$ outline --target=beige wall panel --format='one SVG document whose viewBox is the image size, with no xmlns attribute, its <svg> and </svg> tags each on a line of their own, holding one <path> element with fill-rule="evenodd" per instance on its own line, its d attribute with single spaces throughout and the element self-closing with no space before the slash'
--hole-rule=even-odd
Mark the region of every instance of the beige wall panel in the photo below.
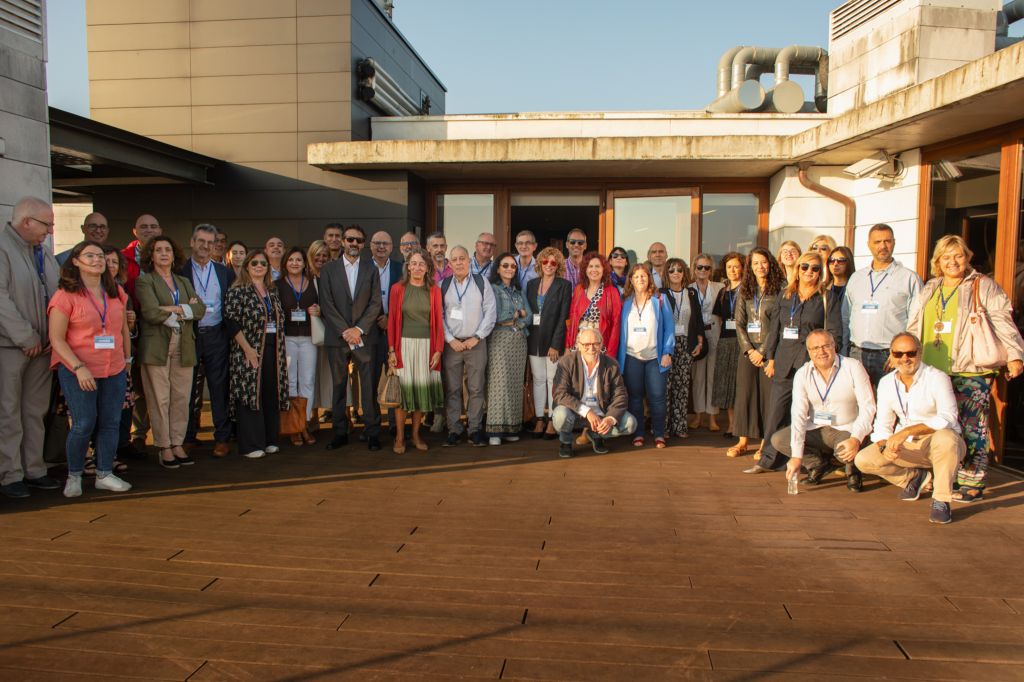
<svg viewBox="0 0 1024 682">
<path fill-rule="evenodd" d="M 86 13 L 87 25 L 110 24 L 160 23 L 164 22 L 189 21 L 189 0 L 86 0 Z M 49 11 L 55 11 L 52 6 Z"/>
<path fill-rule="evenodd" d="M 294 17 L 296 12 L 296 0 L 190 0 L 191 10 L 191 17 L 193 21 L 209 21 L 213 20 Z"/>
<path fill-rule="evenodd" d="M 93 119 L 113 126 L 122 128 L 141 135 L 153 136 L 166 135 L 187 135 L 192 132 L 188 107 L 155 107 L 153 108 L 122 108 L 93 110 L 91 114 Z"/>
<path fill-rule="evenodd" d="M 351 13 L 350 0 L 297 0 L 297 12 L 298 16 L 347 15 Z"/>
<path fill-rule="evenodd" d="M 147 78 L 174 78 L 187 77 L 189 73 L 189 51 L 184 49 L 175 49 L 171 50 L 155 50 L 100 52 L 90 52 L 88 62 L 89 80 L 105 80 Z"/>
<path fill-rule="evenodd" d="M 320 102 L 318 103 L 299 103 L 298 108 L 298 131 L 338 131 L 351 129 L 351 104 L 347 102 Z"/>
<path fill-rule="evenodd" d="M 194 106 L 192 110 L 193 133 L 198 134 L 249 133 L 290 132 L 296 131 L 296 106 L 292 104 L 254 104 L 256 105 Z"/>
<path fill-rule="evenodd" d="M 302 17 L 297 19 L 297 32 L 298 42 L 302 44 L 325 43 L 333 43 L 340 42 L 349 43 L 351 39 L 351 17 L 347 16 L 338 16 Z"/>
<path fill-rule="evenodd" d="M 350 47 L 348 43 L 325 43 L 298 45 L 297 54 L 297 72 L 304 73 L 336 72 L 350 70 L 349 61 Z"/>
<path fill-rule="evenodd" d="M 293 44 L 296 38 L 296 19 L 290 18 L 255 19 L 220 21 L 194 21 L 191 25 L 191 44 L 192 48 Z"/>
<path fill-rule="evenodd" d="M 295 162 L 247 162 L 242 164 L 247 167 L 291 178 L 297 178 L 297 166 L 306 164 L 298 164 Z"/>
<path fill-rule="evenodd" d="M 273 46 L 262 46 L 207 48 L 193 49 L 191 68 L 194 76 L 217 76 L 294 73 L 296 64 L 296 50 L 294 45 L 275 45 Z"/>
<path fill-rule="evenodd" d="M 193 151 L 232 162 L 265 162 L 296 161 L 295 148 L 296 133 L 261 133 L 259 134 L 235 134 L 193 135 Z"/>
<path fill-rule="evenodd" d="M 90 106 L 92 110 L 108 108 L 174 106 L 186 106 L 190 105 L 189 80 L 185 78 L 165 78 L 160 79 L 106 80 L 94 80 L 90 82 Z"/>
<path fill-rule="evenodd" d="M 272 75 L 203 77 L 191 79 L 192 87 L 192 101 L 194 105 L 250 104 L 273 103 L 294 103 L 296 99 L 296 76 L 292 74 Z"/>
<path fill-rule="evenodd" d="M 95 52 L 128 50 L 178 49 L 189 48 L 189 25 L 185 22 L 175 22 L 173 23 L 136 24 L 120 24 L 89 26 L 87 30 L 87 39 L 88 49 Z"/>
<path fill-rule="evenodd" d="M 336 72 L 305 74 L 298 74 L 298 86 L 297 97 L 299 102 L 351 101 L 351 72 L 347 71 Z"/>
<path fill-rule="evenodd" d="M 152 135 L 151 138 L 158 141 L 187 150 L 192 150 L 192 135 Z"/>
</svg>

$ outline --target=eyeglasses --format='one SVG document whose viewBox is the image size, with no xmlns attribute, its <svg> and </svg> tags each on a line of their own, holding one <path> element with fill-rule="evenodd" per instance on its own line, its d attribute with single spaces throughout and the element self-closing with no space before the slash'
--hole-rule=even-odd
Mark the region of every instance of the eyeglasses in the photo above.
<svg viewBox="0 0 1024 682">
<path fill-rule="evenodd" d="M 914 350 L 902 351 L 891 350 L 891 355 L 896 359 L 901 359 L 905 356 L 911 359 L 916 358 L 918 354 L 918 350 Z"/>
<path fill-rule="evenodd" d="M 523 246 L 527 246 L 535 244 L 537 242 L 531 241 L 515 241 L 515 246 L 519 247 Z"/>
<path fill-rule="evenodd" d="M 815 353 L 819 352 L 823 350 L 831 349 L 835 347 L 835 343 L 827 343 L 829 344 L 824 344 L 817 346 L 808 348 L 809 353 Z"/>
<path fill-rule="evenodd" d="M 496 242 L 477 241 L 476 243 L 481 246 L 482 246 L 489 248 L 493 248 L 497 246 Z"/>
<path fill-rule="evenodd" d="M 578 246 L 586 244 L 586 240 L 573 239 L 569 239 L 565 242 L 571 246 Z"/>
<path fill-rule="evenodd" d="M 694 270 L 701 271 L 710 271 L 712 270 L 712 266 L 708 265 L 696 265 Z"/>
<path fill-rule="evenodd" d="M 844 264 L 848 262 L 848 258 L 832 258 L 828 260 L 829 264 L 834 264 L 839 263 Z"/>
<path fill-rule="evenodd" d="M 371 245 L 377 247 L 391 246 L 391 243 L 386 241 L 371 241 Z"/>
<path fill-rule="evenodd" d="M 248 263 L 252 266 L 259 267 L 265 267 L 269 266 L 267 261 L 259 260 L 253 260 Z"/>
<path fill-rule="evenodd" d="M 79 254 L 78 259 L 84 261 L 96 261 L 105 259 L 105 255 L 101 253 L 89 252 L 84 252 Z"/>
<path fill-rule="evenodd" d="M 33 220 L 45 226 L 49 229 L 51 229 L 55 226 L 55 222 L 47 222 L 39 219 L 32 216 L 27 216 L 32 220 Z"/>
<path fill-rule="evenodd" d="M 417 241 L 402 241 L 401 243 L 400 241 L 400 246 L 405 247 L 412 247 L 419 246 L 419 242 Z"/>
<path fill-rule="evenodd" d="M 600 348 L 602 344 L 599 342 L 578 342 L 577 345 L 581 348 Z"/>
<path fill-rule="evenodd" d="M 831 250 L 831 249 L 827 244 L 823 244 L 815 247 L 811 247 L 810 251 L 811 250 L 814 250 L 827 252 Z"/>
<path fill-rule="evenodd" d="M 544 266 L 556 266 L 558 265 L 558 261 L 553 259 L 546 259 L 542 261 L 541 260 L 541 265 Z"/>
<path fill-rule="evenodd" d="M 803 271 L 811 270 L 813 272 L 818 273 L 822 270 L 820 265 L 814 265 L 807 263 L 802 263 L 800 266 L 800 270 Z"/>
<path fill-rule="evenodd" d="M 518 266 L 513 262 L 505 262 L 507 263 L 503 263 L 498 266 L 502 269 L 514 269 Z"/>
<path fill-rule="evenodd" d="M 349 243 L 353 243 L 362 244 L 365 242 L 365 238 L 361 237 L 344 237 L 345 241 Z"/>
</svg>

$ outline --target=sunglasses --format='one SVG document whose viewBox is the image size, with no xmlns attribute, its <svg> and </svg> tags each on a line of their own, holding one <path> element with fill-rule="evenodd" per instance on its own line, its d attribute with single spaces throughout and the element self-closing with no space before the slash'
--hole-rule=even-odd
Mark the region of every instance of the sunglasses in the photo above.
<svg viewBox="0 0 1024 682">
<path fill-rule="evenodd" d="M 565 242 L 569 245 L 574 246 L 585 245 L 587 240 L 570 239 Z"/>
<path fill-rule="evenodd" d="M 515 263 L 511 262 L 505 262 L 507 263 L 503 263 L 498 266 L 502 269 L 514 269 L 517 267 Z"/>
<path fill-rule="evenodd" d="M 546 259 L 541 261 L 541 265 L 544 266 L 557 266 L 559 262 L 553 259 Z"/>
<path fill-rule="evenodd" d="M 253 260 L 249 262 L 251 266 L 261 267 L 265 267 L 269 266 L 267 261 L 257 260 Z"/>
<path fill-rule="evenodd" d="M 844 264 L 848 262 L 848 258 L 833 258 L 828 260 L 829 264 L 834 264 L 839 263 Z"/>
<path fill-rule="evenodd" d="M 668 273 L 671 274 L 676 273 L 681 274 L 685 274 L 685 268 L 674 267 L 668 269 Z"/>
<path fill-rule="evenodd" d="M 829 246 L 826 244 L 822 245 L 820 245 L 816 247 L 812 247 L 811 250 L 823 251 L 827 252 L 831 250 Z"/>
<path fill-rule="evenodd" d="M 700 271 L 710 271 L 712 270 L 712 266 L 708 265 L 697 265 L 696 267 L 695 265 L 695 270 Z"/>
<path fill-rule="evenodd" d="M 900 351 L 891 350 L 891 355 L 896 359 L 901 359 L 905 356 L 911 359 L 916 358 L 918 354 L 918 350 Z"/>
<path fill-rule="evenodd" d="M 614 259 L 621 258 L 625 259 L 627 257 L 625 253 L 617 252 L 616 253 L 612 253 L 609 257 L 609 259 Z"/>
<path fill-rule="evenodd" d="M 812 265 L 808 263 L 804 263 L 800 265 L 800 270 L 805 272 L 809 270 L 813 272 L 818 273 L 822 270 L 820 265 Z"/>
<path fill-rule="evenodd" d="M 349 243 L 356 243 L 361 244 L 365 242 L 365 238 L 359 237 L 344 237 L 345 241 Z"/>
</svg>

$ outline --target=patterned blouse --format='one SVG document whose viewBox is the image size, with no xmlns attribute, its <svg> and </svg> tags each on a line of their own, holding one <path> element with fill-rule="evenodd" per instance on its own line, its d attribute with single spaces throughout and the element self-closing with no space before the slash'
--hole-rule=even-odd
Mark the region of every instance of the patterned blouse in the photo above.
<svg viewBox="0 0 1024 682">
<path fill-rule="evenodd" d="M 603 296 L 605 284 L 601 283 L 581 319 L 579 323 L 579 329 L 584 329 L 588 328 L 599 329 L 600 325 L 601 312 L 599 303 Z"/>
</svg>

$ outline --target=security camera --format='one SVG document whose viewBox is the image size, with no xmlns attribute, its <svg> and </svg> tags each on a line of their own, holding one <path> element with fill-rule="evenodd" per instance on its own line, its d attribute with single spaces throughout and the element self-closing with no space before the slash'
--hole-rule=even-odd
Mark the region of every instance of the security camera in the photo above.
<svg viewBox="0 0 1024 682">
<path fill-rule="evenodd" d="M 897 174 L 896 159 L 882 150 L 877 153 L 857 162 L 843 169 L 843 173 L 857 178 L 861 178 L 874 175 L 887 176 L 893 176 Z"/>
</svg>

